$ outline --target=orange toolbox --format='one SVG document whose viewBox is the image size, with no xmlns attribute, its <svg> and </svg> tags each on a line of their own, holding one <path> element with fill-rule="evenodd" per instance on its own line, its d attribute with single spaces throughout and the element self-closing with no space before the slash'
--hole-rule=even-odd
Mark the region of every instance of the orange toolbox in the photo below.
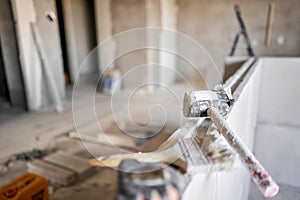
<svg viewBox="0 0 300 200">
<path fill-rule="evenodd" d="M 28 173 L 24 175 L 4 186 L 0 189 L 0 200 L 49 200 L 48 185 L 47 180 L 43 177 L 30 173 Z"/>
</svg>

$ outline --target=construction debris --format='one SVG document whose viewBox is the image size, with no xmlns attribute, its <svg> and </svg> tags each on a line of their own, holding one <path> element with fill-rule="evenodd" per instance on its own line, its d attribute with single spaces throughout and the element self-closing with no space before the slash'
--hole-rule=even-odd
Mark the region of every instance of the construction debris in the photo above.
<svg viewBox="0 0 300 200">
<path fill-rule="evenodd" d="M 88 164 L 87 160 L 84 159 L 80 157 L 73 155 L 64 153 L 60 151 L 45 157 L 44 159 L 47 163 L 51 164 L 64 168 L 73 172 L 76 174 L 76 178 L 80 179 L 81 180 L 85 178 L 91 174 L 94 170 L 94 168 L 89 165 Z"/>
<path fill-rule="evenodd" d="M 29 172 L 40 175 L 55 183 L 65 186 L 69 185 L 75 181 L 75 173 L 69 170 L 50 164 L 41 160 L 36 160 L 32 162 L 30 162 L 27 164 Z"/>
</svg>

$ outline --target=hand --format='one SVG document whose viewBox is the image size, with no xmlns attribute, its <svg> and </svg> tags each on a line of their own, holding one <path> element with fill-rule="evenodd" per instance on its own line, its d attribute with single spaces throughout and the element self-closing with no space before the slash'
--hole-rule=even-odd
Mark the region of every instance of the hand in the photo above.
<svg viewBox="0 0 300 200">
<path fill-rule="evenodd" d="M 167 186 L 167 188 L 168 200 L 179 200 L 179 195 L 176 188 L 172 186 Z M 163 200 L 163 199 L 159 193 L 155 190 L 152 190 L 151 193 L 151 200 Z M 144 196 L 144 195 L 141 194 L 137 196 L 136 200 L 146 200 Z"/>
</svg>

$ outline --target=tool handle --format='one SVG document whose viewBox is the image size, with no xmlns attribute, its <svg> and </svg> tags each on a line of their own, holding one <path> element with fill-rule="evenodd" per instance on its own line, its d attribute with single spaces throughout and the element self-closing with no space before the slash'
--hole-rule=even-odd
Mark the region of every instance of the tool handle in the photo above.
<svg viewBox="0 0 300 200">
<path fill-rule="evenodd" d="M 274 16 L 275 8 L 275 3 L 274 1 L 270 1 L 268 11 L 267 23 L 266 30 L 265 40 L 265 44 L 268 48 L 270 46 L 271 42 L 272 29 Z"/>
<path fill-rule="evenodd" d="M 237 135 L 235 135 L 228 125 L 224 118 L 221 115 L 216 108 L 211 107 L 207 111 L 208 115 L 214 123 L 217 128 L 222 134 L 230 145 L 237 151 L 242 162 L 248 170 L 252 179 L 265 197 L 272 197 L 276 195 L 279 191 L 279 187 L 268 173 L 248 148 Z"/>
</svg>

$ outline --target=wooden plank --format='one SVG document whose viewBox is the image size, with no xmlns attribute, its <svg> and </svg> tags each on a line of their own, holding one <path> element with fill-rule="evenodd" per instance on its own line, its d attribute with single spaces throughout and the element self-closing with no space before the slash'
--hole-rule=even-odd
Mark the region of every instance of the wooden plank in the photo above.
<svg viewBox="0 0 300 200">
<path fill-rule="evenodd" d="M 47 156 L 43 159 L 46 161 L 51 164 L 53 164 L 69 170 L 75 172 L 77 177 L 82 180 L 92 174 L 94 170 L 94 168 L 89 165 L 87 160 L 77 156 L 76 156 L 59 151 L 55 153 Z"/>
</svg>

